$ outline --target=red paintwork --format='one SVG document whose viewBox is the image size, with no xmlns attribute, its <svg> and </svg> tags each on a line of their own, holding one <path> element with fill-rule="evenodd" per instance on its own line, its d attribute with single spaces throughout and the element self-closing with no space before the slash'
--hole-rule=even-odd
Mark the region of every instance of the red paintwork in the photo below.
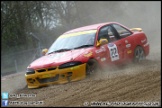
<svg viewBox="0 0 162 108">
<path fill-rule="evenodd" d="M 143 47 L 146 57 L 149 53 L 149 44 L 146 46 L 143 45 L 147 43 L 147 39 L 147 38 L 143 32 L 133 32 L 129 30 L 130 29 L 121 24 L 114 22 L 106 22 L 108 23 L 103 23 L 87 26 L 83 27 L 68 31 L 65 33 L 63 34 L 66 34 L 74 32 L 89 30 L 96 29 L 97 31 L 96 37 L 99 37 L 98 36 L 98 32 L 101 27 L 114 23 L 122 26 L 128 30 L 132 33 L 132 35 L 113 42 L 112 43 L 116 45 L 118 50 L 119 58 L 119 60 L 113 61 L 111 61 L 110 54 L 110 52 L 108 48 L 108 44 L 103 45 L 103 46 L 98 47 L 97 48 L 96 43 L 94 47 L 87 48 L 83 48 L 69 51 L 63 52 L 55 53 L 48 55 L 42 57 L 36 60 L 27 67 L 30 68 L 37 69 L 42 68 L 55 67 L 60 65 L 61 64 L 72 61 L 80 61 L 84 63 L 85 63 L 91 58 L 93 58 L 97 60 L 100 66 L 103 66 L 107 64 L 119 64 L 132 60 L 134 56 L 134 50 L 138 45 Z M 92 51 L 92 55 L 89 57 L 85 57 L 84 55 Z M 130 45 L 131 43 L 131 47 L 130 48 L 126 48 L 126 39 Z M 145 43 L 141 43 L 141 40 L 143 40 L 146 39 Z M 105 62 L 100 60 L 104 58 L 106 58 Z M 131 51 L 129 50 L 133 51 L 129 54 L 128 55 L 127 51 Z M 95 52 L 98 51 L 101 50 L 100 54 Z M 97 42 L 97 38 L 96 39 Z"/>
</svg>

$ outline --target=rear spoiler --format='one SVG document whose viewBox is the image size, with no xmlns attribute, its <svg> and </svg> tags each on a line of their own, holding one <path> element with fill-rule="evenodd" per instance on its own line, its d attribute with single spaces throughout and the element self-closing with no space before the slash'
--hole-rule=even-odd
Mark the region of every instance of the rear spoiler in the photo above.
<svg viewBox="0 0 162 108">
<path fill-rule="evenodd" d="M 142 28 L 132 28 L 129 30 L 134 31 L 142 32 Z"/>
</svg>

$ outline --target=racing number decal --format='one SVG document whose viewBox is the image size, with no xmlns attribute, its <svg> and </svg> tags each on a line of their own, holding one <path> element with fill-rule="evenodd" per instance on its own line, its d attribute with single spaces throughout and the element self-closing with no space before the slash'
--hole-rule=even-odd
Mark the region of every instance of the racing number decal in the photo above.
<svg viewBox="0 0 162 108">
<path fill-rule="evenodd" d="M 108 48 L 110 52 L 111 61 L 115 61 L 119 59 L 119 56 L 117 46 L 114 44 L 110 43 L 109 45 L 108 43 Z"/>
<path fill-rule="evenodd" d="M 116 53 L 116 48 L 111 48 L 110 54 L 111 52 L 111 57 L 113 58 L 117 56 Z"/>
</svg>

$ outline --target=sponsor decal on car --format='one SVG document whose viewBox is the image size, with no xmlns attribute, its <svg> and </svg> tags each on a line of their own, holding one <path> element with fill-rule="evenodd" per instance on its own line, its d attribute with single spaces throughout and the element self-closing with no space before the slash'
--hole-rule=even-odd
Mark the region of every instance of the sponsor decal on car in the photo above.
<svg viewBox="0 0 162 108">
<path fill-rule="evenodd" d="M 113 43 L 109 43 L 108 45 L 109 47 L 113 47 L 115 45 Z"/>
<path fill-rule="evenodd" d="M 126 48 L 132 47 L 131 46 L 131 44 L 126 44 Z"/>
<path fill-rule="evenodd" d="M 106 51 L 106 49 L 102 46 L 100 49 L 95 51 L 96 53 L 100 53 Z"/>
<path fill-rule="evenodd" d="M 101 58 L 101 60 L 102 62 L 106 60 L 106 58 Z"/>
<path fill-rule="evenodd" d="M 84 54 L 85 57 L 89 57 L 92 56 L 92 52 L 91 51 L 86 54 Z"/>
<path fill-rule="evenodd" d="M 146 39 L 144 39 L 140 41 L 142 42 L 140 43 L 144 43 L 146 40 Z"/>
<path fill-rule="evenodd" d="M 148 41 L 147 43 L 143 45 L 145 47 L 149 45 Z"/>
<path fill-rule="evenodd" d="M 128 50 L 127 52 L 128 54 L 132 53 L 132 50 Z"/>
<path fill-rule="evenodd" d="M 128 42 L 128 40 L 125 40 L 126 45 Z"/>
</svg>

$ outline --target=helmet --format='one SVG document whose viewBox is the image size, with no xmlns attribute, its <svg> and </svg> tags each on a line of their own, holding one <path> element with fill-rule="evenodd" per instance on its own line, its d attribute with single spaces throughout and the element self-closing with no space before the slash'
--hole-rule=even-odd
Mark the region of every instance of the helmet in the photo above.
<svg viewBox="0 0 162 108">
<path fill-rule="evenodd" d="M 42 51 L 42 55 L 45 55 L 47 53 L 48 49 L 43 49 Z"/>
</svg>

